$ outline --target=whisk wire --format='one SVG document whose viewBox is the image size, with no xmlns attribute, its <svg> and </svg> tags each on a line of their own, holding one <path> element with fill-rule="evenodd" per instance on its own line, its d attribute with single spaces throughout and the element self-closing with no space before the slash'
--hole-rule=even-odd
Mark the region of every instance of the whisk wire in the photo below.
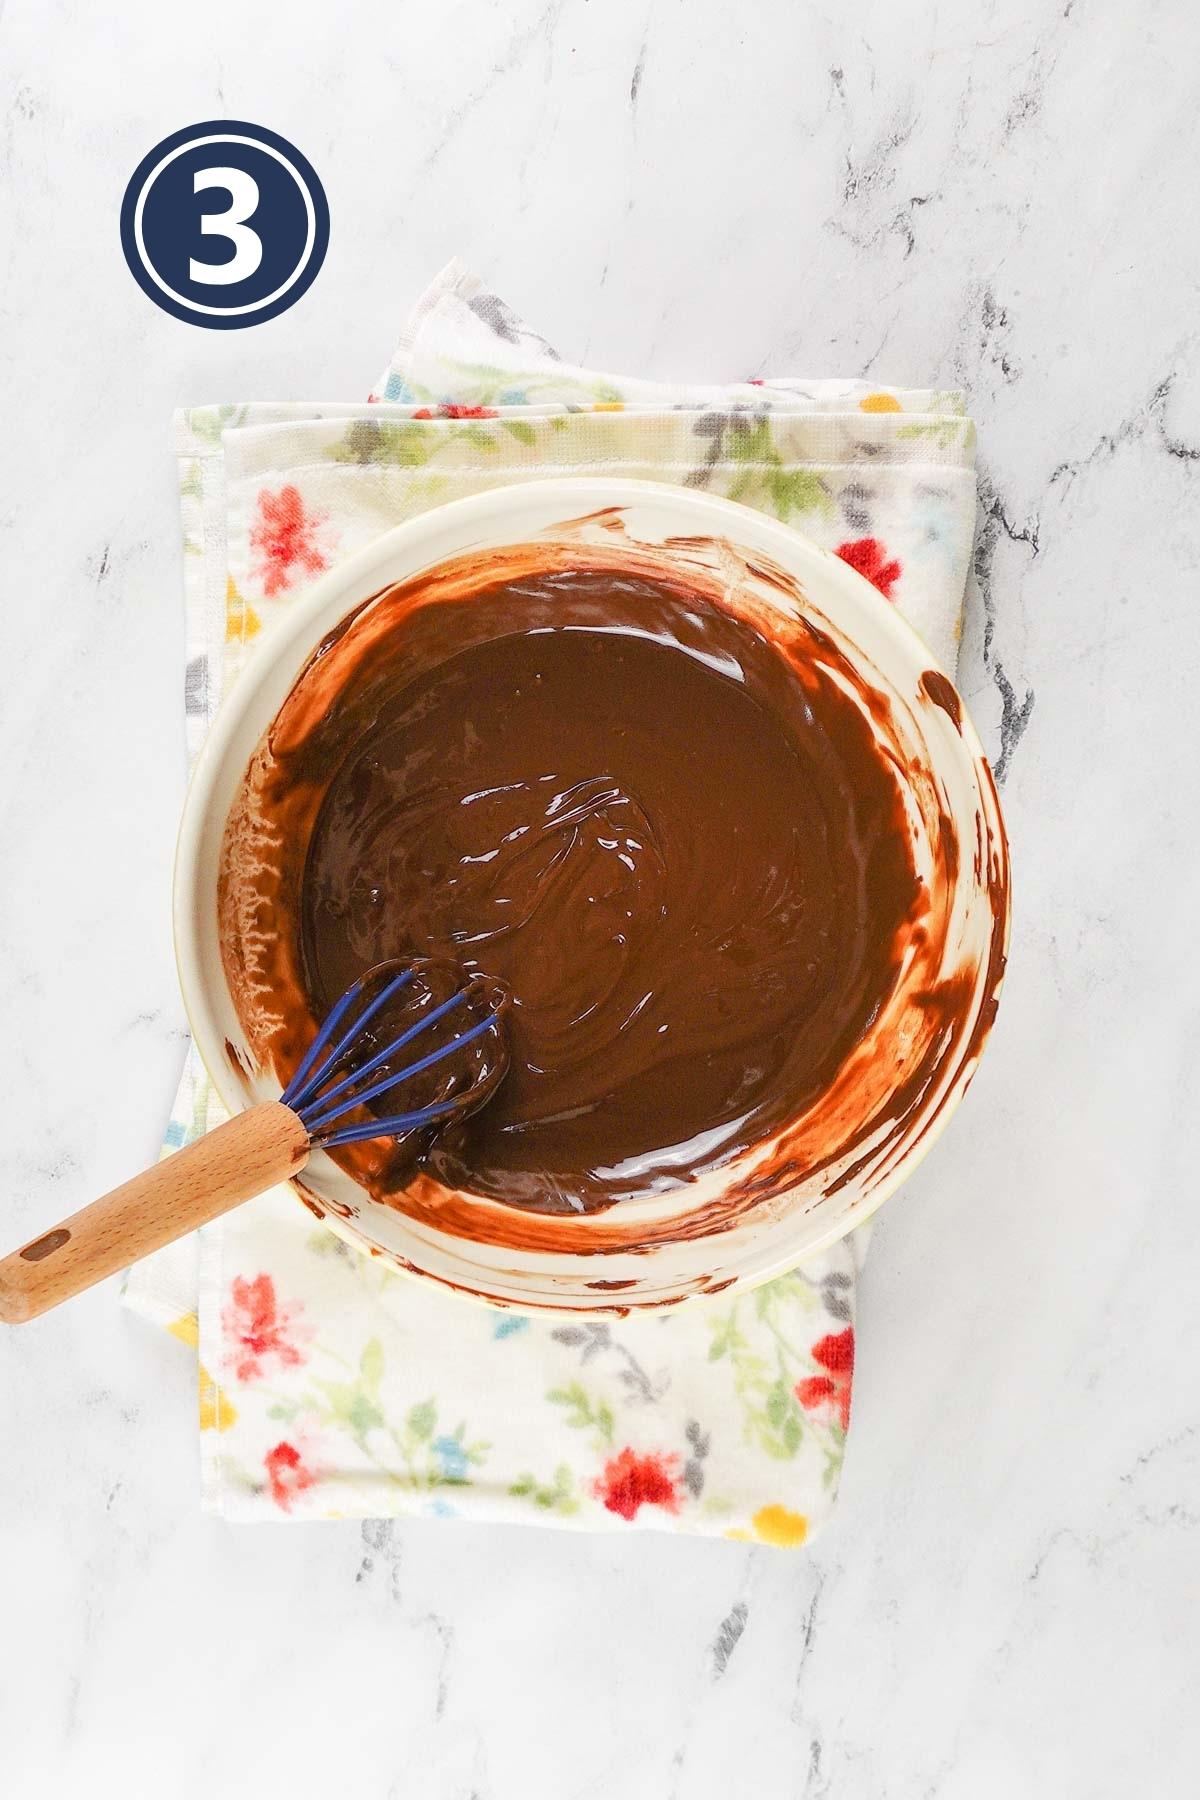
<svg viewBox="0 0 1200 1800">
<path fill-rule="evenodd" d="M 372 1056 L 361 1068 L 350 1073 L 332 1087 L 319 1092 L 337 1064 L 331 1059 L 325 1072 L 314 1077 L 315 1090 L 302 1103 L 305 1108 L 317 1107 L 323 1110 L 344 1092 L 368 1078 L 374 1071 L 392 1058 L 418 1035 L 462 1003 L 469 990 L 463 990 L 431 1011 Z M 393 1083 L 399 1077 L 392 1076 Z"/>
<path fill-rule="evenodd" d="M 314 1147 L 329 1149 L 348 1143 L 409 1132 L 439 1119 L 461 1111 L 461 1100 L 456 1098 L 407 1113 L 389 1116 L 356 1125 L 343 1126 L 332 1131 L 318 1131 L 310 1138 Z"/>
<path fill-rule="evenodd" d="M 373 971 L 369 971 L 348 989 L 331 1010 L 282 1095 L 283 1102 L 298 1111 L 333 1071 L 344 1054 L 383 1005 L 412 981 L 415 971 L 409 967 L 388 983 L 344 1034 L 319 1067 L 315 1067 L 346 1014 L 358 1000 Z"/>
<path fill-rule="evenodd" d="M 312 1130 L 332 1123 L 338 1118 L 388 1091 L 402 1081 L 415 1077 L 494 1028 L 494 1019 L 489 1017 L 399 1072 L 393 1072 L 360 1092 L 351 1095 L 330 1111 L 324 1110 L 327 1102 L 351 1084 L 343 1081 L 330 1095 L 320 1097 L 301 1115 Z M 424 1024 L 432 1023 L 436 1014 L 431 1013 Z M 415 1033 L 407 1033 L 404 1038 L 396 1041 L 398 1045 Z M 450 1009 L 446 1006 L 439 1010 L 443 1012 Z M 356 1076 L 350 1079 L 355 1082 L 360 1078 Z"/>
<path fill-rule="evenodd" d="M 315 1147 L 330 1148 L 347 1143 L 408 1132 L 463 1111 L 470 1094 L 461 1093 L 387 1117 L 338 1126 L 338 1120 L 445 1060 L 492 1031 L 499 1035 L 500 1016 L 508 1000 L 488 995 L 488 1016 L 403 1069 L 389 1068 L 384 1078 L 371 1083 L 370 1077 L 475 994 L 488 993 L 487 984 L 475 977 L 370 1056 L 362 1066 L 333 1079 L 361 1043 L 366 1026 L 394 996 L 411 983 L 424 964 L 416 962 L 385 982 L 378 993 L 359 1011 L 364 990 L 382 974 L 382 968 L 368 971 L 335 1003 L 280 1098 L 301 1118 Z"/>
</svg>

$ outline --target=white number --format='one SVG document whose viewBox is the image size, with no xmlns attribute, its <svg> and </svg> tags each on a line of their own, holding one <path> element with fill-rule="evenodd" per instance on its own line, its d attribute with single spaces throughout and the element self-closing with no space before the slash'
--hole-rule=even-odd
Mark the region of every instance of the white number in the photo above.
<svg viewBox="0 0 1200 1800">
<path fill-rule="evenodd" d="M 227 238 L 236 247 L 232 260 L 216 265 L 189 258 L 190 278 L 195 282 L 211 285 L 229 285 L 247 278 L 257 270 L 262 260 L 263 248 L 259 235 L 244 222 L 257 208 L 260 196 L 258 185 L 250 175 L 237 167 L 214 167 L 195 172 L 194 193 L 216 187 L 227 189 L 231 205 L 223 212 L 202 214 L 200 221 L 201 233 Z"/>
</svg>

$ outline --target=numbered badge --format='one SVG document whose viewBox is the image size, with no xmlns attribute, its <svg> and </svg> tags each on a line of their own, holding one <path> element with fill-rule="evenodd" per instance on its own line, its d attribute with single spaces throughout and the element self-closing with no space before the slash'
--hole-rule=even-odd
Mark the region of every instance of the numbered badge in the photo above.
<svg viewBox="0 0 1200 1800">
<path fill-rule="evenodd" d="M 328 246 L 329 218 L 325 193 L 310 163 L 292 144 L 264 127 L 222 119 L 191 126 L 163 140 L 141 161 L 126 189 L 121 214 L 122 243 L 129 268 L 143 290 L 156 304 L 180 320 L 211 328 L 235 329 L 260 323 L 285 311 L 308 290 L 320 269 Z"/>
</svg>

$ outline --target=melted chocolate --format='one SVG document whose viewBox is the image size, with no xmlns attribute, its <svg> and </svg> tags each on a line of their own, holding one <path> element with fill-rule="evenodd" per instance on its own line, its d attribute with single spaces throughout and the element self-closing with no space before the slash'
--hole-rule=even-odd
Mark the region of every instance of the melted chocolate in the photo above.
<svg viewBox="0 0 1200 1800">
<path fill-rule="evenodd" d="M 956 689 L 946 676 L 937 670 L 926 670 L 921 677 L 921 687 L 930 700 L 948 715 L 957 730 L 962 730 L 962 704 Z"/>
<path fill-rule="evenodd" d="M 499 584 L 463 603 L 424 607 L 381 643 L 339 695 L 337 707 L 289 761 L 288 782 L 322 790 L 289 928 L 298 932 L 305 997 L 318 1018 L 364 969 L 387 957 L 436 956 L 500 978 L 512 993 L 509 1075 L 488 1107 L 426 1151 L 428 1167 L 446 1184 L 534 1210 L 573 1213 L 676 1186 L 774 1132 L 825 1090 L 891 989 L 917 886 L 896 778 L 876 752 L 869 720 L 815 662 L 802 678 L 754 629 L 689 593 L 641 576 L 582 570 Z M 412 1171 L 397 1160 L 383 1184 L 400 1184 Z"/>
<path fill-rule="evenodd" d="M 422 1226 L 523 1252 L 614 1254 L 725 1231 L 773 1209 L 799 1183 L 816 1196 L 852 1181 L 867 1195 L 941 1113 L 957 1070 L 974 1065 L 993 1012 L 1008 924 L 1008 858 L 985 764 L 968 868 L 993 917 L 992 956 L 960 946 L 954 906 L 961 847 L 914 718 L 858 670 L 788 576 L 711 539 L 659 553 L 630 544 L 565 541 L 508 546 L 442 564 L 369 599 L 317 647 L 255 753 L 226 826 L 218 900 L 226 975 L 252 1056 L 285 1083 L 339 988 L 381 956 L 432 951 L 500 977 L 512 988 L 511 1070 L 497 1097 L 471 1122 L 414 1158 L 377 1139 L 334 1152 L 355 1180 Z M 612 1203 L 697 1181 L 695 1201 L 655 1211 Z M 924 680 L 918 704 L 958 729 L 953 688 Z M 306 1203 L 355 1216 L 356 1205 L 323 1192 Z"/>
</svg>

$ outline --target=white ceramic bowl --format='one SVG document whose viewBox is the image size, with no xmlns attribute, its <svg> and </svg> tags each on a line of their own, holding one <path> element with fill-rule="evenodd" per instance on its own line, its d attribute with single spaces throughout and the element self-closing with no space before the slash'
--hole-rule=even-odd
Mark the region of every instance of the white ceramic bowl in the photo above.
<svg viewBox="0 0 1200 1800">
<path fill-rule="evenodd" d="M 254 1064 L 224 976 L 218 929 L 217 882 L 224 825 L 254 750 L 317 644 L 350 612 L 384 588 L 453 558 L 511 545 L 569 541 L 581 554 L 617 541 L 644 553 L 719 572 L 753 623 L 801 616 L 820 627 L 879 697 L 915 776 L 906 791 L 918 867 L 933 866 L 940 816 L 949 815 L 963 850 L 948 907 L 942 975 L 958 981 L 965 998 L 959 1025 L 940 1046 L 925 1088 L 897 1128 L 876 1133 L 815 1175 L 730 1214 L 720 1209 L 723 1192 L 750 1192 L 770 1147 L 756 1146 L 725 1168 L 670 1196 L 623 1202 L 606 1213 L 561 1221 L 555 1248 L 516 1248 L 488 1238 L 489 1201 L 474 1202 L 481 1230 L 470 1239 L 374 1200 L 324 1154 L 315 1154 L 304 1174 L 304 1201 L 347 1241 L 408 1271 L 501 1305 L 597 1313 L 665 1304 L 769 1278 L 804 1260 L 861 1223 L 899 1185 L 939 1133 L 969 1082 L 992 1019 L 1008 934 L 1007 853 L 994 788 L 979 742 L 920 639 L 875 589 L 842 561 L 781 524 L 733 503 L 658 483 L 587 478 L 525 483 L 447 505 L 389 533 L 312 585 L 262 646 L 221 708 L 195 772 L 182 822 L 175 881 L 175 935 L 182 990 L 197 1045 L 222 1101 L 232 1112 L 280 1092 L 271 1075 L 241 1073 L 237 1061 Z M 878 1089 L 893 1053 L 898 1067 L 916 1012 L 899 1007 L 881 1019 L 879 1040 L 865 1047 Z M 684 1221 L 712 1216 L 712 1227 L 684 1232 Z"/>
</svg>

